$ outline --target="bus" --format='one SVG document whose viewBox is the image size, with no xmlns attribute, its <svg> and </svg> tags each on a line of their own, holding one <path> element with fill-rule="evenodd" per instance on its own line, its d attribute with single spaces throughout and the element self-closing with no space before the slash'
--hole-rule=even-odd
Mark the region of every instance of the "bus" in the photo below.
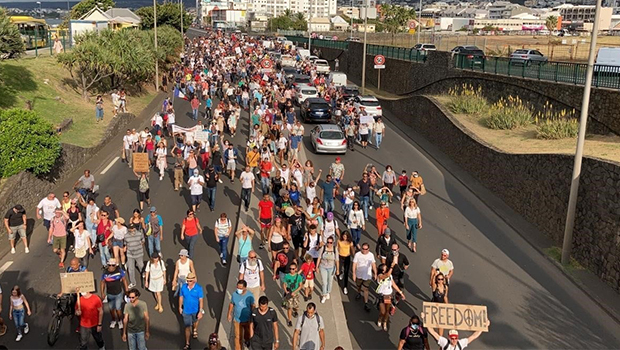
<svg viewBox="0 0 620 350">
<path fill-rule="evenodd" d="M 11 16 L 10 21 L 18 27 L 21 36 L 27 50 L 38 48 L 47 47 L 49 46 L 48 39 L 49 28 L 44 19 L 39 19 L 28 16 Z"/>
</svg>

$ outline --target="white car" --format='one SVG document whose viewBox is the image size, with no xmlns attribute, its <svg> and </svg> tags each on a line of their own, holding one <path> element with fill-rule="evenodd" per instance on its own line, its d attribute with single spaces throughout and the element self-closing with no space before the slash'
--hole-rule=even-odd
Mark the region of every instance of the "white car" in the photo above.
<svg viewBox="0 0 620 350">
<path fill-rule="evenodd" d="M 364 96 L 356 96 L 354 99 L 354 106 L 358 114 L 361 110 L 363 106 L 367 113 L 373 117 L 382 116 L 382 109 L 378 100 L 376 97 L 368 95 Z"/>
<path fill-rule="evenodd" d="M 301 83 L 296 86 L 296 95 L 295 99 L 300 106 L 307 98 L 319 98 L 318 91 L 315 87 L 305 84 Z"/>
<path fill-rule="evenodd" d="M 296 60 L 290 55 L 282 55 L 281 58 L 281 65 L 284 67 L 294 67 L 296 64 Z"/>
<path fill-rule="evenodd" d="M 328 61 L 323 59 L 318 59 L 314 61 L 314 65 L 315 63 L 317 73 L 321 73 L 328 74 L 330 71 L 330 67 Z"/>
<path fill-rule="evenodd" d="M 308 55 L 308 60 L 311 62 L 313 62 L 318 59 L 320 58 L 314 55 L 310 55 L 309 57 Z"/>
</svg>

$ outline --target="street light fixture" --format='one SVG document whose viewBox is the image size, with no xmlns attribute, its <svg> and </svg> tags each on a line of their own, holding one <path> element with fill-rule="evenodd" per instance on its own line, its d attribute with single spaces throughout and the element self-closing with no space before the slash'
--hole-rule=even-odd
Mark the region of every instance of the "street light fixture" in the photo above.
<svg viewBox="0 0 620 350">
<path fill-rule="evenodd" d="M 39 17 L 42 18 L 43 18 L 42 13 L 42 3 L 39 1 L 36 2 L 36 3 L 39 7 Z"/>
</svg>

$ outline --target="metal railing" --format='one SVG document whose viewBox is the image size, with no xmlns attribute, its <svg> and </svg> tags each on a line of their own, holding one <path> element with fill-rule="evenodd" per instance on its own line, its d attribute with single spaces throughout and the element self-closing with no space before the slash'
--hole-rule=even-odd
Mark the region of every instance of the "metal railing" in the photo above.
<svg viewBox="0 0 620 350">
<path fill-rule="evenodd" d="M 455 56 L 455 68 L 476 71 L 493 74 L 519 77 L 538 80 L 573 84 L 576 85 L 585 85 L 587 64 L 581 63 L 559 62 L 544 62 L 538 63 L 530 61 L 518 60 L 502 57 L 477 57 L 469 55 L 459 55 Z M 620 66 L 595 65 L 592 85 L 598 87 L 620 89 Z"/>
</svg>

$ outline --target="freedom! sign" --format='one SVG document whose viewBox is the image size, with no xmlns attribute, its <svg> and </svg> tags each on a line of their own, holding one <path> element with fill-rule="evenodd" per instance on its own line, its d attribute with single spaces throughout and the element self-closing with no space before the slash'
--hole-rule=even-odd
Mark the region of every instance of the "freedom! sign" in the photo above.
<svg viewBox="0 0 620 350">
<path fill-rule="evenodd" d="M 479 305 L 449 304 L 441 303 L 423 302 L 424 326 L 433 328 L 452 329 L 468 331 L 479 331 L 488 332 L 488 320 L 487 307 Z"/>
</svg>

